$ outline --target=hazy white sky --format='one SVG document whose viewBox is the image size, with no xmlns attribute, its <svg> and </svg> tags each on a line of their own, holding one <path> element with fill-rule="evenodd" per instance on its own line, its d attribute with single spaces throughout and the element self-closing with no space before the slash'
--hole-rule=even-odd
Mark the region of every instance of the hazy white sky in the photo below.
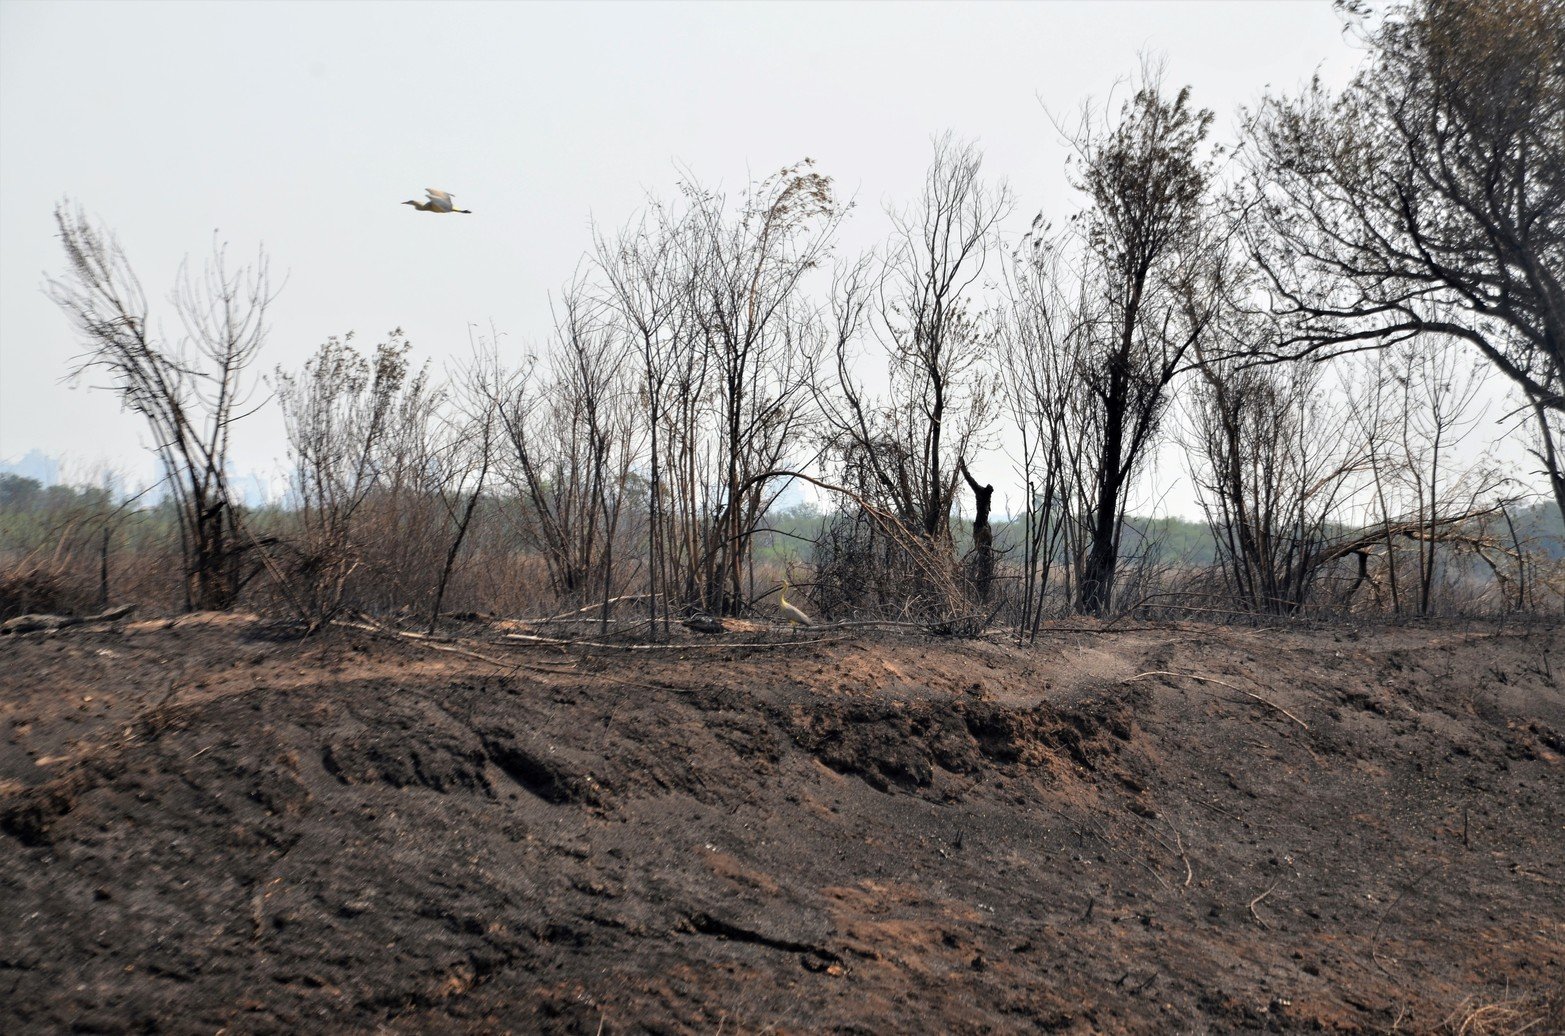
<svg viewBox="0 0 1565 1036">
<path fill-rule="evenodd" d="M 1019 201 L 1010 230 L 1021 231 L 1039 210 L 1059 219 L 1075 205 L 1062 173 L 1065 150 L 1044 109 L 1068 114 L 1088 96 L 1102 98 L 1150 52 L 1166 55 L 1171 83 L 1189 83 L 1227 135 L 1239 106 L 1253 102 L 1267 84 L 1292 90 L 1316 72 L 1341 83 L 1360 57 L 1327 2 L 824 4 L 101 3 L 0 0 L 0 459 L 35 450 L 150 473 L 141 426 L 110 395 L 61 384 L 76 342 L 40 285 L 63 266 L 50 211 L 67 196 L 114 228 L 154 301 L 165 297 L 183 256 L 201 260 L 217 232 L 239 259 L 264 244 L 280 285 L 264 367 L 297 366 L 328 335 L 356 328 L 367 342 L 400 325 L 423 357 L 465 356 L 470 323 L 499 328 L 515 352 L 546 335 L 549 294 L 568 278 L 589 243 L 589 221 L 620 225 L 651 191 L 667 197 L 683 164 L 705 181 L 734 185 L 808 155 L 859 202 L 842 242 L 850 250 L 878 241 L 887 229 L 882 207 L 908 200 L 924 173 L 932 135 L 948 128 L 982 144 L 988 173 L 1009 180 Z M 237 444 L 237 469 L 277 470 L 286 454 L 275 413 L 254 417 Z M 474 216 L 429 216 L 399 205 L 431 185 L 449 190 Z"/>
</svg>

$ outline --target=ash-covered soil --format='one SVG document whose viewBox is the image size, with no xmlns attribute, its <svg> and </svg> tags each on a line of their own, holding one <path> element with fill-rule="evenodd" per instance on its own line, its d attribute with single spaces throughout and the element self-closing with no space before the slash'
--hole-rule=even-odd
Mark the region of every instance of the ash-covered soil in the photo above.
<svg viewBox="0 0 1565 1036">
<path fill-rule="evenodd" d="M 474 639 L 468 656 L 348 630 L 306 640 L 249 618 L 200 617 L 0 640 L 0 1014 L 5 1032 L 1081 1032 L 1394 1032 L 1565 1031 L 1565 638 L 1557 627 L 1476 625 L 1248 630 L 1185 625 L 1088 633 L 1055 630 L 1031 650 L 993 643 L 801 633 L 782 646 L 743 648 L 706 638 L 681 650 L 526 655 Z"/>
</svg>

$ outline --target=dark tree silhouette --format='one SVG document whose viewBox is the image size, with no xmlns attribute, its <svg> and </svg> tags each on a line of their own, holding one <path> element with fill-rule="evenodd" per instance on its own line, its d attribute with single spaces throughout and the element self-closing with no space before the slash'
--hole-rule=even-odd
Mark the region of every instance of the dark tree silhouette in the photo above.
<svg viewBox="0 0 1565 1036">
<path fill-rule="evenodd" d="M 1253 194 L 1248 224 L 1251 251 L 1270 281 L 1274 311 L 1290 320 L 1292 331 L 1283 348 L 1294 353 L 1380 347 L 1423 334 L 1448 335 L 1471 345 L 1517 386 L 1537 416 L 1544 460 L 1561 513 L 1565 515 L 1565 478 L 1559 459 L 1559 437 L 1565 429 L 1565 146 L 1565 6 L 1554 0 L 1426 0 L 1390 11 L 1375 25 L 1360 21 L 1372 59 L 1339 97 L 1317 83 L 1297 97 L 1269 98 L 1252 119 L 1248 155 Z"/>
</svg>

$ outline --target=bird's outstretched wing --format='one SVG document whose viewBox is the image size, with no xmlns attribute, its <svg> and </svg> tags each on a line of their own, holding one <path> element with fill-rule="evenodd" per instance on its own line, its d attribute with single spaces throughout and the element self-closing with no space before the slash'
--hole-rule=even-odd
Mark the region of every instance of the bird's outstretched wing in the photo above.
<svg viewBox="0 0 1565 1036">
<path fill-rule="evenodd" d="M 454 208 L 452 195 L 444 191 L 426 187 L 426 193 L 430 199 L 429 204 L 439 211 L 448 212 Z"/>
</svg>

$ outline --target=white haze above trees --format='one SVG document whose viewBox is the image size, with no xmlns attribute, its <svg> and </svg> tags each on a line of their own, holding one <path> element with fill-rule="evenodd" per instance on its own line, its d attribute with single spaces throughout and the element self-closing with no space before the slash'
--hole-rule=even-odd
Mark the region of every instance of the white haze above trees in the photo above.
<svg viewBox="0 0 1565 1036">
<path fill-rule="evenodd" d="M 921 189 L 931 136 L 948 128 L 982 144 L 988 176 L 1010 180 L 1018 202 L 1002 230 L 1010 242 L 1040 208 L 1060 220 L 1074 204 L 1046 109 L 1068 109 L 1085 96 L 1113 97 L 1143 48 L 1170 55 L 1172 81 L 1193 83 L 1199 102 L 1219 112 L 1219 136 L 1232 135 L 1232 114 L 1264 87 L 1305 82 L 1316 69 L 1340 84 L 1357 56 L 1328 5 L 1257 4 L 1238 17 L 1229 3 L 903 5 L 838 3 L 802 18 L 792 4 L 392 4 L 272 3 L 46 2 L 0 0 L 0 441 L 0 461 L 36 450 L 63 458 L 73 480 L 106 463 L 143 482 L 153 469 L 137 447 L 151 445 L 135 418 L 61 382 L 60 356 L 71 351 L 69 330 L 37 287 L 60 267 L 50 210 L 68 196 L 108 222 L 129 249 L 155 303 L 168 291 L 182 257 L 205 253 L 214 229 L 242 255 L 265 243 L 279 288 L 264 366 L 296 369 L 325 338 L 351 328 L 378 337 L 396 325 L 439 368 L 469 352 L 469 331 L 497 330 L 514 353 L 538 346 L 552 324 L 550 299 L 573 274 L 594 223 L 616 229 L 652 195 L 667 200 L 684 174 L 730 191 L 809 155 L 854 206 L 835 242 L 842 255 L 863 252 L 885 238 L 884 208 L 904 209 Z M 237 469 L 282 487 L 286 456 L 280 413 L 271 407 L 254 416 L 234 449 Z M 396 205 L 430 186 L 447 189 L 478 216 L 437 217 Z M 921 59 L 942 74 L 909 76 L 905 70 Z M 1169 504 L 1190 514 L 1188 494 L 1178 492 Z"/>
</svg>

